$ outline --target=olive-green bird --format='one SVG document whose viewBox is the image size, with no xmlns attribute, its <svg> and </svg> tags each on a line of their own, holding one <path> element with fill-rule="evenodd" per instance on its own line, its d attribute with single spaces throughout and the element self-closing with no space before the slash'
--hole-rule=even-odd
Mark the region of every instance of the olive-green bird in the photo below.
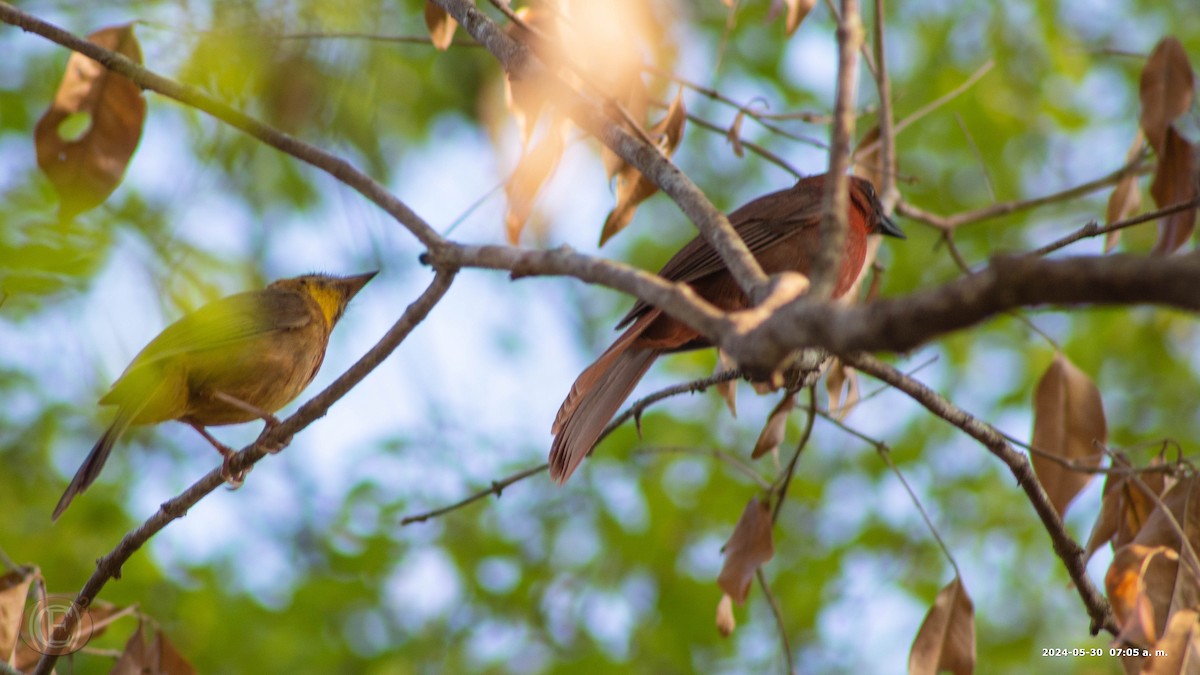
<svg viewBox="0 0 1200 675">
<path fill-rule="evenodd" d="M 225 458 L 223 473 L 227 480 L 233 480 L 228 463 L 234 451 L 214 439 L 204 428 L 263 419 L 269 428 L 279 422 L 272 414 L 297 397 L 315 376 L 323 360 L 331 332 L 355 295 L 377 272 L 347 277 L 314 274 L 276 281 L 264 289 L 236 294 L 210 303 L 174 322 L 153 339 L 134 359 L 99 404 L 117 406 L 116 419 L 96 443 L 60 499 L 52 516 L 56 520 L 75 497 L 95 481 L 116 442 L 131 425 L 153 424 L 175 419 L 189 424 L 214 445 Z"/>
</svg>

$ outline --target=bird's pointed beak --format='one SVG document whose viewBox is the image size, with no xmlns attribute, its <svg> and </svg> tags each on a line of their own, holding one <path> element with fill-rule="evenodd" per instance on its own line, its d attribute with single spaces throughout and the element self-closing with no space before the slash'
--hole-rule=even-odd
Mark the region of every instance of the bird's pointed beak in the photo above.
<svg viewBox="0 0 1200 675">
<path fill-rule="evenodd" d="M 347 303 L 352 298 L 372 279 L 378 274 L 378 270 L 358 275 L 344 277 L 340 280 Z"/>
<path fill-rule="evenodd" d="M 898 227 L 892 219 L 884 215 L 880 215 L 880 221 L 879 225 L 880 233 L 884 235 L 894 237 L 903 240 L 907 238 L 903 231 Z"/>
</svg>

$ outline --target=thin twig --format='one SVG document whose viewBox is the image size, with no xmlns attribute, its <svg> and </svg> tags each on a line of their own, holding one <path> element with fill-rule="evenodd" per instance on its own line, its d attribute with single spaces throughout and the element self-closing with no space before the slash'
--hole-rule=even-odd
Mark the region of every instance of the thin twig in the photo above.
<svg viewBox="0 0 1200 675">
<path fill-rule="evenodd" d="M 1180 202 L 1149 213 L 1119 221 L 1102 227 L 1095 220 L 1091 221 L 1077 231 L 1058 240 L 1032 251 L 1030 255 L 1043 256 L 1060 249 L 1072 243 L 1086 238 L 1099 236 L 1115 231 L 1134 226 L 1189 209 L 1200 207 L 1200 195 L 1188 201 Z"/>
<path fill-rule="evenodd" d="M 717 448 L 699 448 L 679 446 L 653 446 L 635 449 L 634 454 L 667 454 L 672 453 L 702 455 L 710 456 L 725 463 L 731 468 L 753 481 L 760 489 L 769 490 L 772 484 L 763 477 L 754 467 L 744 460 L 728 452 L 723 451 Z"/>
<path fill-rule="evenodd" d="M 1067 532 L 1061 519 L 1035 475 L 1028 459 L 1012 448 L 998 430 L 968 413 L 920 382 L 903 374 L 889 365 L 869 355 L 855 354 L 851 356 L 843 356 L 843 360 L 862 371 L 890 384 L 908 395 L 935 415 L 940 417 L 978 441 L 1006 465 L 1024 491 L 1050 537 L 1055 551 L 1063 563 L 1092 620 L 1092 635 L 1103 629 L 1117 635 L 1119 631 L 1107 601 L 1094 585 L 1087 574 L 1084 550 Z"/>
<path fill-rule="evenodd" d="M 884 443 L 880 443 L 875 446 L 877 453 L 882 458 L 905 489 L 931 534 L 954 569 L 957 576 L 962 577 L 955 558 L 947 544 L 946 544 L 918 496 L 891 457 L 889 448 Z"/>
<path fill-rule="evenodd" d="M 772 523 L 777 522 L 783 504 L 785 500 L 790 483 L 793 476 L 801 454 L 811 437 L 815 422 L 817 406 L 816 401 L 816 391 L 815 384 L 808 386 L 809 395 L 808 416 L 804 432 L 785 470 L 778 478 L 773 486 L 773 491 L 777 492 L 772 517 Z"/>
<path fill-rule="evenodd" d="M 742 140 L 741 145 L 781 168 L 798 178 L 806 175 L 778 155 L 751 141 Z M 724 135 L 728 130 L 688 112 L 687 119 L 694 124 L 701 127 Z"/>
<path fill-rule="evenodd" d="M 785 620 L 780 603 L 771 590 L 761 566 L 756 568 L 756 577 L 772 611 L 780 639 L 784 660 L 785 672 L 792 674 L 796 672 L 793 666 L 793 660 L 792 651 L 785 624 Z"/>
<path fill-rule="evenodd" d="M 970 132 L 962 118 L 958 112 L 954 112 L 954 117 L 979 165 L 982 176 L 990 197 L 993 202 L 997 202 L 997 194 L 989 171 L 983 156 L 973 136 Z"/>
<path fill-rule="evenodd" d="M 608 424 L 597 439 L 596 445 L 630 418 L 640 415 L 645 408 L 667 398 L 686 393 L 703 392 L 709 387 L 719 383 L 739 378 L 743 373 L 739 370 L 730 370 L 719 374 L 666 388 L 642 398 L 632 404 Z M 403 518 L 400 522 L 402 526 L 440 516 L 471 504 L 494 493 L 498 498 L 501 491 L 520 481 L 543 472 L 549 468 L 548 463 L 534 467 L 524 469 L 492 483 L 490 487 L 473 493 L 453 504 Z M 710 454 L 729 463 L 761 484 L 765 481 L 752 469 L 746 472 L 744 464 L 740 466 L 733 458 L 714 450 Z"/>
<path fill-rule="evenodd" d="M 897 160 L 896 156 L 894 115 L 890 80 L 887 67 L 885 41 L 885 29 L 886 23 L 884 5 L 884 0 L 875 0 L 875 31 L 874 51 L 876 66 L 876 80 L 880 104 L 879 127 L 882 144 L 879 157 L 880 161 L 879 174 L 883 181 L 883 185 L 879 186 L 885 213 L 891 214 L 899 197 L 896 176 Z"/>
<path fill-rule="evenodd" d="M 429 520 L 462 508 L 490 495 L 500 498 L 504 489 L 526 478 L 542 473 L 549 468 L 549 464 L 545 463 L 538 466 L 519 471 L 499 480 L 493 481 L 488 489 L 477 492 L 455 503 L 430 511 L 402 518 L 400 525 L 405 526 L 410 524 Z"/>
<path fill-rule="evenodd" d="M 1073 200 L 1115 184 L 1132 172 L 1142 172 L 1141 160 L 1138 159 L 1105 176 L 1061 191 L 1030 199 L 997 203 L 978 209 L 947 216 L 930 213 L 904 201 L 897 205 L 897 212 L 905 216 L 928 224 L 941 229 L 951 229 L 997 217 L 1031 209 L 1050 204 Z"/>
</svg>

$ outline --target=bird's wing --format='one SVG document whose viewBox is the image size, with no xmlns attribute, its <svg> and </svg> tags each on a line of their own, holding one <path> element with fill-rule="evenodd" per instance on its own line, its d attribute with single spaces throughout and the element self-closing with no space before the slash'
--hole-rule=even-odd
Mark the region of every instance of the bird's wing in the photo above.
<svg viewBox="0 0 1200 675">
<path fill-rule="evenodd" d="M 204 351 L 234 344 L 274 332 L 300 328 L 315 320 L 316 316 L 308 302 L 295 292 L 268 290 L 241 293 L 215 301 L 183 317 L 163 330 L 136 356 L 126 372 L 138 366 L 161 361 L 182 354 Z"/>
<path fill-rule="evenodd" d="M 752 201 L 729 214 L 729 220 L 751 252 L 755 255 L 819 222 L 820 208 L 819 200 L 792 198 L 788 195 L 793 189 L 789 189 L 766 195 Z M 658 275 L 670 281 L 689 283 L 714 273 L 725 270 L 726 266 L 712 246 L 698 235 L 690 241 L 666 263 Z M 623 328 L 647 310 L 651 306 L 639 300 L 616 327 Z M 799 207 L 785 214 L 778 211 L 783 204 Z"/>
</svg>

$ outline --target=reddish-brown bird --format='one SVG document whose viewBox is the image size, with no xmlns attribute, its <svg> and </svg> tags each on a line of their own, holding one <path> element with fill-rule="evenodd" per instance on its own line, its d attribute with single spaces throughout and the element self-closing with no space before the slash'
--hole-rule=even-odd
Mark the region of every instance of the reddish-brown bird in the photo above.
<svg viewBox="0 0 1200 675">
<path fill-rule="evenodd" d="M 551 478 L 561 484 L 569 478 L 658 355 L 712 346 L 707 338 L 654 307 L 639 301 L 616 327 L 630 326 L 595 362 L 580 374 L 559 410 L 552 428 L 554 439 L 549 458 Z M 807 275 L 819 245 L 819 221 L 825 174 L 802 179 L 794 187 L 759 197 L 729 214 L 729 220 L 768 275 L 792 270 Z M 748 300 L 713 248 L 699 236 L 688 243 L 665 264 L 658 274 L 668 280 L 687 283 L 704 299 L 727 312 L 747 309 Z M 864 263 L 869 233 L 905 238 L 901 230 L 885 216 L 871 182 L 853 176 L 850 181 L 849 227 L 834 297 L 844 294 L 858 276 Z"/>
</svg>

